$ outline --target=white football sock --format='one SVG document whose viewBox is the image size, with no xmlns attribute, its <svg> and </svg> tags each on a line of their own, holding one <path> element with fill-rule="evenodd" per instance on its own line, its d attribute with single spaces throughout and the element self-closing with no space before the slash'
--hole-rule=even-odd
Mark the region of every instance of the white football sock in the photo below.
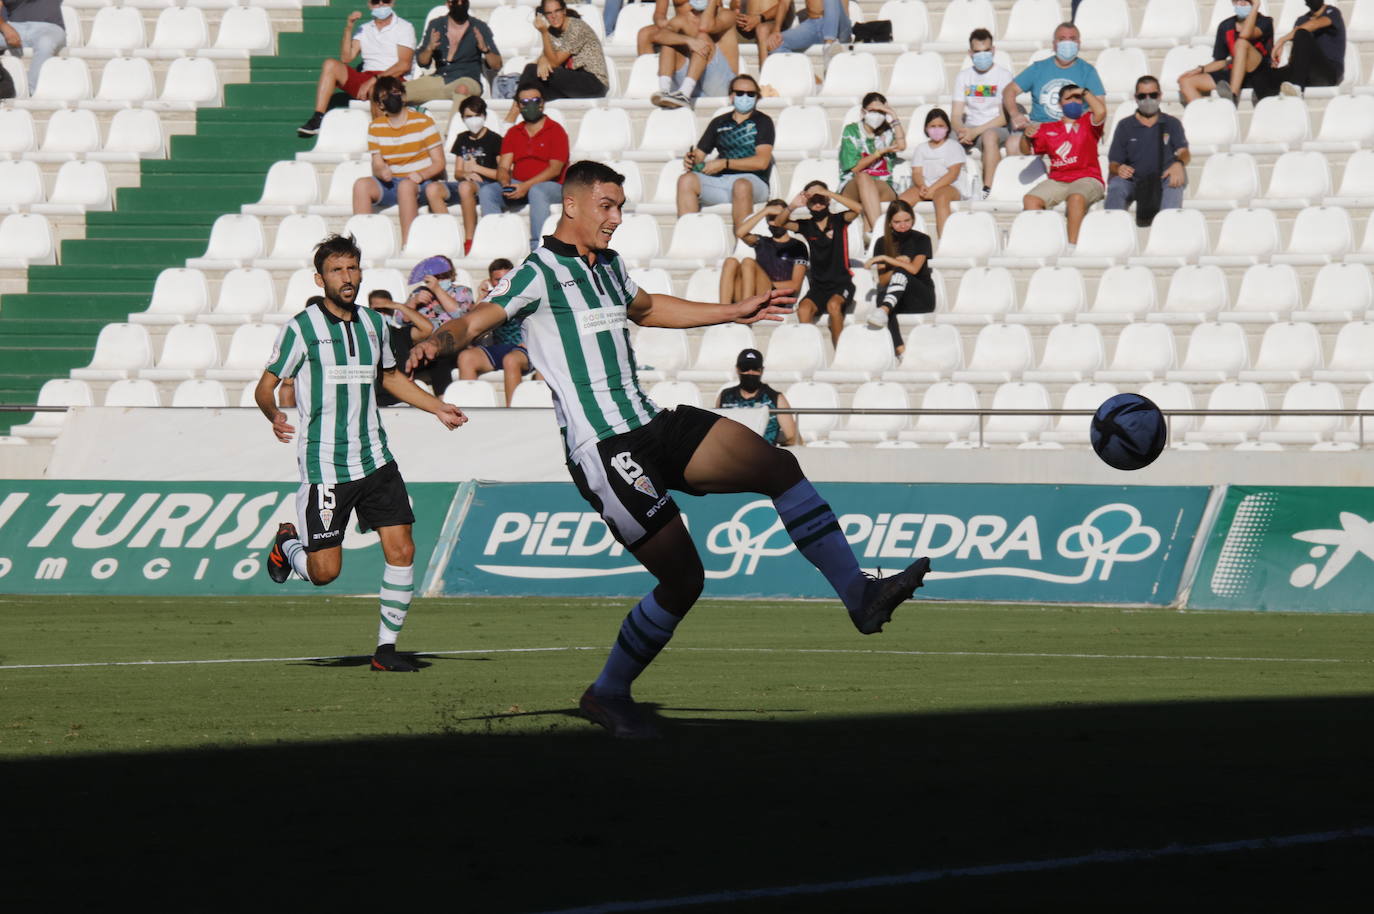
<svg viewBox="0 0 1374 914">
<path fill-rule="evenodd" d="M 304 580 L 311 581 L 308 571 L 307 554 L 303 545 L 297 537 L 285 542 L 282 547 L 283 554 L 294 571 Z"/>
<path fill-rule="evenodd" d="M 413 566 L 396 566 L 385 563 L 382 586 L 379 595 L 381 620 L 379 627 L 378 644 L 395 644 L 405 621 L 413 596 L 413 583 L 414 571 Z"/>
</svg>

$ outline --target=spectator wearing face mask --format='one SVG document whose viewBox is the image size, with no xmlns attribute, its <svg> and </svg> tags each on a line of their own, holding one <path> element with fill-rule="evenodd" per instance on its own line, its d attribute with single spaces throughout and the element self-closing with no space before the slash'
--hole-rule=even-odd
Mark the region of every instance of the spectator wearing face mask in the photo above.
<svg viewBox="0 0 1374 914">
<path fill-rule="evenodd" d="M 733 227 L 736 232 L 755 206 L 768 198 L 775 130 L 772 119 L 756 109 L 760 86 L 751 76 L 741 75 L 733 80 L 731 87 L 732 110 L 718 116 L 709 122 L 696 146 L 684 155 L 684 172 L 677 183 L 677 215 L 698 212 L 702 206 L 731 203 Z M 712 152 L 718 153 L 714 159 L 707 159 Z"/>
<path fill-rule="evenodd" d="M 823 55 L 826 59 L 843 49 L 843 44 L 852 41 L 852 24 L 848 14 L 847 0 L 805 0 L 806 19 L 769 39 L 770 50 L 783 50 L 800 53 L 818 44 L 824 45 Z"/>
<path fill-rule="evenodd" d="M 399 209 L 402 244 L 406 241 L 410 227 L 418 213 L 419 201 L 427 198 L 429 185 L 437 180 L 442 189 L 446 166 L 441 136 L 433 119 L 427 114 L 405 107 L 404 85 L 397 77 L 378 78 L 375 92 L 383 113 L 370 123 L 368 134 L 368 143 L 372 166 L 372 176 L 358 179 L 353 188 L 353 213 L 358 214 L 370 213 L 396 205 Z"/>
<path fill-rule="evenodd" d="M 1235 0 L 1234 15 L 1218 23 L 1213 50 L 1213 60 L 1180 76 L 1178 80 L 1181 94 L 1186 105 L 1213 91 L 1237 104 L 1242 88 L 1267 81 L 1270 65 L 1269 56 L 1274 44 L 1273 18 L 1259 14 L 1259 4 L 1250 0 Z"/>
<path fill-rule="evenodd" d="M 1136 112 L 1117 124 L 1109 152 L 1109 179 L 1106 194 L 1105 210 L 1126 209 L 1132 201 L 1137 201 L 1138 221 L 1147 225 L 1158 209 L 1174 209 L 1182 207 L 1186 177 L 1185 167 L 1191 157 L 1182 123 L 1177 118 L 1160 112 L 1161 86 L 1153 76 L 1142 76 L 1135 85 Z M 1158 186 L 1157 190 L 1147 187 L 1150 182 Z"/>
<path fill-rule="evenodd" d="M 712 97 L 724 95 L 739 71 L 738 46 L 734 31 L 736 13 L 724 7 L 721 0 L 687 0 L 677 7 L 676 14 L 662 26 L 640 34 L 640 46 L 659 48 L 659 91 L 650 96 L 652 104 L 663 108 L 693 107 L 695 98 L 703 94 Z"/>
<path fill-rule="evenodd" d="M 895 353 L 900 356 L 905 350 L 897 315 L 903 313 L 931 313 L 936 307 L 934 280 L 929 262 L 934 253 L 930 236 L 916 229 L 914 210 L 908 202 L 899 199 L 892 202 L 888 208 L 885 230 L 875 246 L 875 255 L 866 262 L 865 267 L 878 270 L 878 303 L 866 321 L 872 329 L 882 329 L 885 325 L 890 332 Z"/>
<path fill-rule="evenodd" d="M 481 80 L 485 70 L 497 71 L 504 63 L 488 23 L 470 16 L 470 0 L 450 0 L 446 15 L 431 19 L 426 25 L 416 58 L 420 68 L 435 67 L 435 74 L 408 81 L 407 98 L 413 103 L 452 98 L 455 105 L 459 105 L 466 97 L 482 94 Z"/>
<path fill-rule="evenodd" d="M 934 205 L 937 235 L 942 233 L 944 224 L 950 214 L 952 203 L 963 197 L 956 184 L 967 161 L 967 156 L 959 142 L 950 138 L 951 131 L 949 117 L 943 109 L 933 108 L 927 114 L 924 127 L 927 142 L 916 146 L 912 158 L 912 186 L 898 197 L 913 205 L 928 201 Z"/>
<path fill-rule="evenodd" d="M 843 127 L 839 151 L 839 167 L 842 175 L 851 176 L 841 189 L 843 195 L 859 199 L 862 205 L 866 228 L 871 231 L 879 219 L 882 204 L 897 198 L 893 180 L 898 154 L 906 149 L 904 127 L 882 93 L 869 92 L 862 99 L 860 120 Z"/>
<path fill-rule="evenodd" d="M 447 321 L 463 316 L 474 307 L 473 290 L 456 282 L 456 269 L 451 260 L 441 254 L 424 259 L 413 268 L 408 279 L 413 289 L 404 304 L 389 304 L 391 325 L 395 331 L 391 336 L 398 360 L 402 363 L 414 343 L 422 342 Z M 456 366 L 456 357 L 439 358 L 422 367 L 417 374 L 417 379 L 426 380 L 436 395 L 441 395 L 451 381 L 452 372 Z M 373 303 L 370 295 L 369 302 L 377 310 L 383 310 L 382 306 Z M 390 294 L 383 291 L 387 302 L 391 303 Z"/>
<path fill-rule="evenodd" d="M 457 361 L 460 380 L 475 380 L 483 373 L 496 370 L 503 371 L 505 402 L 509 406 L 515 390 L 532 367 L 527 350 L 523 342 L 523 321 L 510 320 L 505 322 L 480 336 L 458 354 Z M 501 279 L 513 269 L 512 262 L 499 257 L 488 266 L 488 279 L 481 284 L 483 300 Z"/>
<path fill-rule="evenodd" d="M 372 99 L 376 82 L 382 77 L 403 78 L 411 71 L 416 44 L 416 34 L 412 24 L 393 13 L 393 0 L 368 0 L 372 20 L 353 31 L 362 14 L 355 10 L 348 15 L 341 40 L 339 59 L 329 59 L 322 62 L 313 115 L 296 131 L 302 137 L 318 135 L 330 98 L 340 88 L 351 98 L 362 100 Z M 355 69 L 348 64 L 361 55 L 362 65 Z M 377 106 L 373 104 L 373 117 L 377 115 Z"/>
<path fill-rule="evenodd" d="M 567 9 L 566 0 L 542 0 L 539 13 L 535 17 L 534 23 L 541 36 L 542 50 L 537 60 L 525 67 L 520 81 L 538 83 L 545 101 L 567 98 L 603 98 L 608 91 L 609 79 L 604 51 L 595 33 L 576 11 Z M 516 112 L 513 107 L 507 120 L 513 122 Z"/>
<path fill-rule="evenodd" d="M 487 105 L 481 97 L 471 96 L 464 98 L 457 111 L 466 129 L 456 136 L 451 151 L 455 158 L 454 181 L 432 183 L 425 191 L 431 212 L 446 213 L 448 205 L 458 203 L 461 207 L 465 237 L 464 254 L 470 252 L 478 218 L 478 205 L 482 186 L 496 183 L 502 142 L 502 137 L 486 126 Z"/>
<path fill-rule="evenodd" d="M 544 113 L 544 100 L 538 83 L 521 82 L 516 93 L 516 102 L 522 121 L 509 129 L 503 138 L 497 169 L 497 182 L 480 186 L 478 193 L 483 216 L 529 206 L 531 250 L 537 249 L 540 243 L 539 233 L 553 206 L 561 201 L 563 178 L 570 156 L 568 135 L 563 127 Z"/>
<path fill-rule="evenodd" d="M 769 288 L 786 289 L 795 295 L 799 291 L 808 266 L 808 252 L 805 244 L 789 234 L 786 225 L 790 213 L 782 199 L 773 199 L 743 222 L 735 235 L 754 251 L 754 258 L 727 258 L 722 266 L 720 292 L 722 303 L 737 303 Z M 767 234 L 756 234 L 754 230 L 761 223 L 767 228 Z"/>
<path fill-rule="evenodd" d="M 852 305 L 855 289 L 849 262 L 848 225 L 863 212 L 858 201 L 832 192 L 823 181 L 812 181 L 788 204 L 788 213 L 804 206 L 810 214 L 809 218 L 782 223 L 788 231 L 799 233 L 808 245 L 808 290 L 797 306 L 798 321 L 809 323 L 816 322 L 823 311 L 827 316 L 833 343 L 837 343 L 841 332 L 846 308 Z M 845 206 L 844 212 L 832 213 L 830 209 L 832 200 Z"/>
<path fill-rule="evenodd" d="M 982 167 L 982 196 L 986 197 L 991 187 L 1002 153 L 1002 147 L 1010 135 L 1002 105 L 1002 91 L 1015 80 L 1010 70 L 994 61 L 995 50 L 992 33 L 981 28 L 971 31 L 969 43 L 972 66 L 963 69 L 955 76 L 951 116 L 956 138 L 967 153 L 976 147 L 981 149 Z"/>
<path fill-rule="evenodd" d="M 739 384 L 722 389 L 717 397 L 716 408 L 747 408 L 790 409 L 791 405 L 783 393 L 762 382 L 763 362 L 762 354 L 756 349 L 745 349 L 738 354 L 736 366 Z M 789 414 L 781 415 L 773 412 L 761 435 L 771 444 L 785 446 L 799 443 L 795 417 Z"/>
<path fill-rule="evenodd" d="M 1070 84 L 1084 87 L 1097 97 L 1105 96 L 1105 91 L 1095 67 L 1079 57 L 1081 37 L 1078 29 L 1071 21 L 1057 25 L 1053 34 L 1054 56 L 1034 62 L 1024 69 L 1002 92 L 1002 105 L 1012 128 L 1006 144 L 1007 155 L 1021 155 L 1021 136 L 1029 123 L 1044 124 L 1060 121 L 1061 116 L 1058 101 L 1062 88 Z M 1032 106 L 1028 116 L 1018 104 L 1017 98 L 1023 92 L 1030 93 Z"/>
<path fill-rule="evenodd" d="M 1322 0 L 1305 0 L 1308 11 L 1297 18 L 1291 31 L 1275 41 L 1271 57 L 1272 68 L 1265 79 L 1256 80 L 1255 93 L 1257 99 L 1282 91 L 1286 95 L 1300 95 L 1310 86 L 1337 86 L 1343 81 L 1346 50 L 1346 28 L 1340 9 Z M 1284 45 L 1292 43 L 1288 66 L 1279 66 Z"/>
<path fill-rule="evenodd" d="M 1048 177 L 1023 197 L 1024 209 L 1031 210 L 1052 208 L 1063 202 L 1066 206 L 1068 242 L 1072 245 L 1077 244 L 1079 229 L 1089 205 L 1103 199 L 1105 191 L 1098 156 L 1098 146 L 1104 132 L 1106 106 L 1098 96 L 1080 86 L 1071 84 L 1063 87 L 1057 100 L 1062 120 L 1049 124 L 1029 123 L 1021 139 L 1021 154 L 1045 155 L 1049 158 Z"/>
</svg>

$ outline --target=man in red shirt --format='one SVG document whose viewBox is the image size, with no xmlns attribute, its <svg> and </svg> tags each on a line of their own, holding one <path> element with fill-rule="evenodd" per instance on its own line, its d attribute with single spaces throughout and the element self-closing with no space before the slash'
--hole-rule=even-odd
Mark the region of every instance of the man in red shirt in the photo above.
<svg viewBox="0 0 1374 914">
<path fill-rule="evenodd" d="M 1104 102 L 1085 88 L 1070 83 L 1060 88 L 1059 99 L 1062 116 L 1060 121 L 1043 124 L 1031 122 L 1020 139 L 1021 153 L 1049 156 L 1049 173 L 1047 179 L 1039 183 L 1024 196 L 1023 205 L 1025 210 L 1042 210 L 1066 203 L 1068 243 L 1076 245 L 1080 227 L 1088 207 L 1104 198 L 1105 188 L 1098 156 L 1098 147 L 1103 135 L 1107 110 Z"/>
<path fill-rule="evenodd" d="M 531 251 L 540 245 L 539 233 L 553 206 L 561 202 L 563 177 L 570 157 L 570 145 L 568 135 L 562 126 L 545 115 L 542 91 L 535 82 L 521 83 L 516 93 L 516 103 L 523 120 L 508 130 L 503 139 L 497 166 L 497 181 L 483 184 L 478 190 L 482 216 L 509 211 L 529 204 L 531 224 Z"/>
</svg>

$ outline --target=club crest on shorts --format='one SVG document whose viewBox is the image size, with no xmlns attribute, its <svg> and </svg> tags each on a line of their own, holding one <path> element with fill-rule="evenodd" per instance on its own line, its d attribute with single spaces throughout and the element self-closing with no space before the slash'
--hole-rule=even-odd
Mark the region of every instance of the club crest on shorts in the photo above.
<svg viewBox="0 0 1374 914">
<path fill-rule="evenodd" d="M 634 487 L 651 498 L 657 499 L 657 493 L 654 486 L 646 476 L 641 476 L 633 482 Z"/>
<path fill-rule="evenodd" d="M 334 515 L 334 511 L 330 509 L 324 509 L 319 512 L 320 519 L 325 528 L 329 528 L 331 525 L 332 519 Z"/>
<path fill-rule="evenodd" d="M 634 460 L 630 452 L 626 451 L 616 455 L 611 459 L 610 463 L 624 481 L 651 498 L 657 499 L 658 495 L 655 488 L 649 479 L 644 475 L 642 467 Z"/>
</svg>

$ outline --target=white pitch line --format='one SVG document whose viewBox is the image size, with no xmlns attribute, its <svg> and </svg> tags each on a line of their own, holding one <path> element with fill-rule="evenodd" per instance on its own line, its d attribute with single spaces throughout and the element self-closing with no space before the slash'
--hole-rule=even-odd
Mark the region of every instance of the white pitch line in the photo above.
<svg viewBox="0 0 1374 914">
<path fill-rule="evenodd" d="M 951 877 L 978 877 L 1049 871 L 1090 864 L 1135 863 L 1180 856 L 1203 856 L 1246 850 L 1260 850 L 1329 843 L 1356 838 L 1374 838 L 1374 826 L 1341 830 L 1190 845 L 1175 844 L 1153 849 L 1099 851 L 1076 856 L 952 868 L 919 870 L 907 873 L 850 880 L 718 892 L 629 902 L 613 902 L 538 912 L 542 914 L 607 914 L 748 901 L 758 899 L 818 895 L 867 889 L 913 885 Z"/>
<path fill-rule="evenodd" d="M 1103 654 L 1059 652 L 926 651 L 914 650 L 850 649 L 668 647 L 664 650 L 675 652 L 779 654 L 818 654 L 935 657 L 965 657 L 1206 662 L 1349 664 L 1372 664 L 1374 659 L 1308 658 L 1192 655 Z M 317 656 L 126 661 L 104 661 L 75 663 L 0 665 L 0 671 L 135 666 L 154 666 L 268 663 L 367 659 L 368 655 L 343 655 L 339 656 Z M 539 647 L 434 651 L 417 651 L 419 655 L 445 656 L 563 652 L 607 650 L 604 646 Z"/>
</svg>

